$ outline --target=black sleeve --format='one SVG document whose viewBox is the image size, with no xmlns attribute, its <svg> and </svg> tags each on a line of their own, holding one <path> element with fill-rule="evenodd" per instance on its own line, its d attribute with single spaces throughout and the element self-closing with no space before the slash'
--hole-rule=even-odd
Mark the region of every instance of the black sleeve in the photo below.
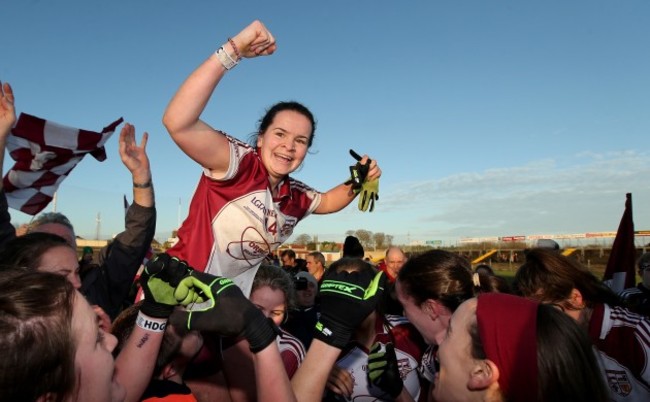
<svg viewBox="0 0 650 402">
<path fill-rule="evenodd" d="M 5 244 L 16 237 L 16 232 L 14 227 L 11 223 L 11 218 L 8 209 L 8 205 L 6 195 L 3 188 L 0 192 L 0 250 L 4 248 Z"/>
<path fill-rule="evenodd" d="M 101 280 L 104 284 L 96 284 L 101 288 L 105 288 L 108 294 L 103 305 L 99 304 L 113 320 L 118 315 L 128 294 L 138 270 L 151 246 L 156 226 L 156 212 L 155 207 L 143 207 L 133 203 L 128 209 L 126 219 L 126 229 L 115 237 L 111 244 L 100 251 L 100 266 L 102 271 Z"/>
</svg>

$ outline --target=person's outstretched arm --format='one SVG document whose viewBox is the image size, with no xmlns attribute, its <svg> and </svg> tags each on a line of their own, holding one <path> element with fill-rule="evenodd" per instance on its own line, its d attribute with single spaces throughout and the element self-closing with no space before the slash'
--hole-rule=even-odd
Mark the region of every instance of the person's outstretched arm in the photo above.
<svg viewBox="0 0 650 402">
<path fill-rule="evenodd" d="M 321 401 L 330 372 L 335 364 L 342 350 L 332 346 L 318 339 L 314 339 L 312 342 L 304 360 L 296 373 L 291 380 L 292 387 L 297 399 L 302 402 L 312 402 Z"/>
<path fill-rule="evenodd" d="M 330 372 L 340 354 L 341 350 L 346 346 L 354 330 L 375 308 L 380 297 L 383 292 L 385 279 L 381 272 L 375 274 L 373 270 L 368 270 L 364 272 L 339 272 L 329 273 L 320 288 L 321 306 L 321 316 L 315 327 L 313 340 L 302 364 L 291 380 L 292 385 L 296 398 L 301 402 L 321 402 Z"/>
<path fill-rule="evenodd" d="M 99 289 L 87 289 L 89 296 L 95 292 L 101 292 L 108 289 L 108 294 L 95 301 L 114 319 L 119 312 L 128 294 L 136 274 L 146 254 L 150 247 L 155 233 L 156 223 L 156 213 L 151 171 L 146 149 L 148 134 L 144 132 L 139 146 L 135 140 L 135 127 L 127 123 L 121 130 L 119 140 L 119 152 L 123 163 L 132 175 L 133 189 L 133 202 L 127 212 L 125 222 L 125 230 L 117 235 L 111 245 L 101 250 L 101 263 L 106 274 L 107 284 L 97 284 Z"/>
<path fill-rule="evenodd" d="M 167 255 L 161 254 L 149 261 L 141 276 L 140 281 L 145 297 L 140 309 L 133 331 L 115 361 L 117 381 L 126 389 L 126 402 L 133 402 L 140 401 L 141 397 L 152 378 L 154 368 L 168 319 L 176 306 L 177 302 L 173 294 L 180 280 L 190 273 L 186 264 L 174 259 L 170 259 Z"/>
<path fill-rule="evenodd" d="M 353 192 L 351 184 L 347 183 L 343 183 L 329 190 L 321 196 L 321 202 L 318 207 L 314 212 L 317 214 L 326 214 L 340 211 L 352 202 L 358 194 Z M 372 159 L 368 173 L 368 174 L 365 180 L 369 181 L 377 179 L 381 176 L 381 170 L 376 160 Z M 359 163 L 365 164 L 369 158 L 365 154 Z"/>
<path fill-rule="evenodd" d="M 122 162 L 132 175 L 133 187 L 133 202 L 143 207 L 154 207 L 154 194 L 152 182 L 152 177 L 149 160 L 146 150 L 148 138 L 148 133 L 144 131 L 140 144 L 138 145 L 135 138 L 135 127 L 127 122 L 121 131 L 119 141 L 119 151 Z"/>
<path fill-rule="evenodd" d="M 168 105 L 163 117 L 163 123 L 174 141 L 188 156 L 204 167 L 216 172 L 226 172 L 230 161 L 230 152 L 227 138 L 204 122 L 200 120 L 200 116 L 215 88 L 228 70 L 223 63 L 223 59 L 238 62 L 243 58 L 251 58 L 259 56 L 272 54 L 276 49 L 275 40 L 271 34 L 261 22 L 254 21 L 229 41 L 224 42 L 223 47 L 222 60 L 214 53 L 190 75 L 181 86 Z"/>
<path fill-rule="evenodd" d="M 6 82 L 0 84 L 0 248 L 8 241 L 15 237 L 15 229 L 11 223 L 11 218 L 8 209 L 7 199 L 4 192 L 2 180 L 4 176 L 3 167 L 6 143 L 8 137 L 16 121 L 16 115 L 14 103 L 14 95 L 11 86 Z"/>
<path fill-rule="evenodd" d="M 287 374 L 276 342 L 272 342 L 264 349 L 254 354 L 255 372 L 257 391 L 257 400 L 260 402 L 274 402 L 281 401 L 292 402 L 297 400 Z"/>
<path fill-rule="evenodd" d="M 14 96 L 13 91 L 9 83 L 5 82 L 6 83 L 0 83 L 0 156 L 0 178 L 3 177 L 3 165 L 6 142 L 8 136 L 16 121 L 16 114 L 14 104 Z M 0 181 L 0 189 L 2 189 L 2 181 Z"/>
</svg>

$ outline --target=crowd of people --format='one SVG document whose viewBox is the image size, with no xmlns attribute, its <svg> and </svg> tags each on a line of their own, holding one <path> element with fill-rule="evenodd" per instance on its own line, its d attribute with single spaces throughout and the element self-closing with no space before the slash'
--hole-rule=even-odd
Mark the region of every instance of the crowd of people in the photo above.
<svg viewBox="0 0 650 402">
<path fill-rule="evenodd" d="M 119 155 L 132 176 L 134 201 L 126 212 L 125 229 L 91 262 L 86 251 L 79 260 L 73 224 L 61 213 L 45 213 L 32 222 L 25 234 L 18 235 L 11 223 L 4 190 L 0 189 L 0 392 L 2 401 L 440 401 L 650 401 L 650 253 L 637 259 L 642 283 L 617 295 L 577 261 L 553 249 L 528 249 L 512 283 L 495 274 L 489 265 L 472 266 L 464 256 L 438 249 L 411 256 L 391 245 L 379 266 L 365 259 L 363 246 L 355 236 L 345 237 L 341 258 L 328 264 L 323 254 L 314 250 L 300 259 L 292 249 L 276 252 L 300 221 L 311 214 L 337 213 L 358 197 L 361 212 L 374 209 L 381 172 L 376 160 L 358 154 L 350 176 L 323 194 L 290 176 L 303 162 L 315 136 L 316 121 L 308 107 L 293 101 L 276 103 L 262 118 L 250 145 L 211 127 L 199 118 L 222 78 L 242 60 L 274 54 L 276 40 L 261 22 L 255 21 L 225 43 L 187 78 L 164 111 L 163 123 L 182 151 L 204 168 L 186 219 L 179 231 L 179 243 L 140 266 L 154 235 L 156 218 L 152 174 L 146 151 L 147 133 L 138 145 L 133 125 L 126 123 L 119 136 Z M 16 120 L 14 92 L 6 82 L 0 88 L 0 167 L 7 138 Z M 138 301 L 132 293 L 135 282 L 144 296 Z"/>
</svg>

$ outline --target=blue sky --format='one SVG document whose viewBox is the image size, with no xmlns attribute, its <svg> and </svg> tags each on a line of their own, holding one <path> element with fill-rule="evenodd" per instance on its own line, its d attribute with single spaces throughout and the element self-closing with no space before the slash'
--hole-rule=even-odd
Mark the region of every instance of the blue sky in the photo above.
<svg viewBox="0 0 650 402">
<path fill-rule="evenodd" d="M 156 238 L 164 240 L 184 217 L 201 169 L 174 145 L 160 121 L 167 103 L 186 76 L 227 39 L 256 18 L 265 23 L 277 39 L 278 51 L 270 57 L 245 60 L 225 77 L 201 118 L 240 139 L 247 139 L 266 108 L 277 101 L 295 99 L 310 107 L 319 121 L 313 148 L 302 169 L 293 176 L 324 192 L 347 178 L 351 148 L 377 159 L 382 167 L 380 198 L 374 213 L 360 213 L 354 203 L 336 215 L 308 217 L 293 233 L 318 235 L 320 240 L 342 241 L 347 230 L 365 229 L 394 236 L 395 242 L 442 240 L 450 244 L 463 237 L 615 231 L 623 211 L 626 192 L 632 192 L 636 230 L 650 230 L 650 50 L 650 3 L 644 0 L 612 1 L 341 1 L 250 1 L 246 2 L 147 0 L 82 1 L 4 0 L 2 7 L 3 33 L 0 37 L 0 80 L 13 83 L 19 110 L 71 126 L 97 130 L 121 116 L 136 126 L 137 132 L 148 131 L 159 218 Z M 107 144 L 108 161 L 83 160 L 60 187 L 56 209 L 70 216 L 80 236 L 95 238 L 97 213 L 101 214 L 100 238 L 107 238 L 123 229 L 122 195 L 132 198 L 130 176 L 118 157 L 116 133 Z M 11 210 L 14 223 L 26 223 L 30 217 Z M 13 161 L 6 155 L 5 172 Z"/>
</svg>

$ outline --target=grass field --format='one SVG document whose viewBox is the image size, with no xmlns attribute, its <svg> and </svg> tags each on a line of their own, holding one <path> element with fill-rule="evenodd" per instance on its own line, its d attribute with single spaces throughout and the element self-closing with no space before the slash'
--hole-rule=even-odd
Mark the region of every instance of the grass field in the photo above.
<svg viewBox="0 0 650 402">
<path fill-rule="evenodd" d="M 503 277 L 507 280 L 509 284 L 512 284 L 516 271 L 516 266 L 511 267 L 507 266 L 510 264 L 493 264 L 492 267 L 496 275 Z M 602 278 L 606 267 L 604 266 L 600 266 L 596 267 L 592 266 L 589 270 L 598 278 Z M 636 274 L 635 283 L 641 282 L 641 278 Z"/>
</svg>

